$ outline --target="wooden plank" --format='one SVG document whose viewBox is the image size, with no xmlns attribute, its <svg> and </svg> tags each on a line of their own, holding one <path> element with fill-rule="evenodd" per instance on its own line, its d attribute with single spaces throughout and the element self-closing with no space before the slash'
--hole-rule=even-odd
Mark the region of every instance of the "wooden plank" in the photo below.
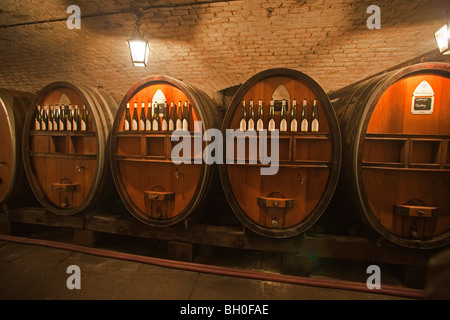
<svg viewBox="0 0 450 320">
<path fill-rule="evenodd" d="M 179 225 L 163 228 L 153 228 L 141 223 L 133 218 L 121 215 L 92 214 L 86 214 L 85 228 L 94 231 L 138 237 L 171 241 L 185 242 L 194 244 L 253 250 L 278 253 L 288 253 L 326 258 L 344 259 L 358 261 L 366 261 L 372 263 L 385 263 L 402 265 L 425 266 L 431 254 L 435 254 L 437 250 L 420 251 L 413 249 L 401 247 L 387 241 L 376 243 L 366 238 L 331 235 L 301 235 L 285 239 L 274 239 L 260 236 L 253 233 L 247 233 L 242 230 L 242 226 L 225 226 L 197 224 L 186 230 Z"/>
<path fill-rule="evenodd" d="M 414 217 L 431 218 L 436 216 L 437 214 L 437 207 L 418 206 L 406 205 L 394 205 L 394 213 L 397 214 L 405 216 Z"/>
<path fill-rule="evenodd" d="M 267 207 L 286 208 L 292 208 L 294 205 L 294 199 L 292 198 L 262 197 L 257 197 L 257 201 L 259 206 L 262 207 Z"/>
<path fill-rule="evenodd" d="M 65 227 L 84 228 L 84 216 L 78 215 L 70 216 L 56 215 L 49 212 L 43 208 L 21 208 L 12 210 L 7 214 L 8 218 L 11 222 L 16 222 L 43 225 L 59 227 Z"/>
</svg>

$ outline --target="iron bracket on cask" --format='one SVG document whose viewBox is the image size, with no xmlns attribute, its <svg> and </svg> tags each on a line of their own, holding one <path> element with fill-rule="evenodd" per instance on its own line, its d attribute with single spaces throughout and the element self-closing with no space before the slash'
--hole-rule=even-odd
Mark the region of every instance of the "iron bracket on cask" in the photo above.
<svg viewBox="0 0 450 320">
<path fill-rule="evenodd" d="M 286 209 L 295 207 L 294 206 L 294 199 L 290 198 L 282 198 L 262 197 L 257 197 L 257 202 L 259 206 L 265 208 L 269 207 L 274 208 L 281 208 Z"/>
<path fill-rule="evenodd" d="M 432 218 L 437 216 L 437 213 L 438 207 L 419 206 L 409 205 L 394 205 L 394 213 L 398 215 L 404 216 L 413 217 Z"/>
<path fill-rule="evenodd" d="M 146 198 L 149 200 L 156 201 L 154 200 L 162 201 L 166 200 L 171 201 L 175 200 L 175 194 L 174 192 L 156 191 L 145 191 Z"/>
<path fill-rule="evenodd" d="M 52 185 L 52 189 L 53 191 L 68 192 L 74 192 L 78 191 L 80 186 L 79 184 L 67 183 L 53 183 Z"/>
</svg>

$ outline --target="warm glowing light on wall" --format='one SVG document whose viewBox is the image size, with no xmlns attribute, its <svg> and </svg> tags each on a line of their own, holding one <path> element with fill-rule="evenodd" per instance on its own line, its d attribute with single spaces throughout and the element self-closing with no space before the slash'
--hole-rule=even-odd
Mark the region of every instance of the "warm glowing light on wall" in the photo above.
<svg viewBox="0 0 450 320">
<path fill-rule="evenodd" d="M 449 25 L 447 24 L 442 27 L 435 33 L 435 37 L 440 51 L 443 54 L 450 54 L 450 34 Z"/>
</svg>

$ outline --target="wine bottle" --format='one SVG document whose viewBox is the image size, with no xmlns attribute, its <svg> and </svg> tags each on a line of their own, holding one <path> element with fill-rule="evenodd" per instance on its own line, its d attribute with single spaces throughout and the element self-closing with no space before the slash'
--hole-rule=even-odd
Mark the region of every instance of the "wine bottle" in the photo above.
<svg viewBox="0 0 450 320">
<path fill-rule="evenodd" d="M 173 131 L 175 127 L 176 117 L 176 109 L 174 105 L 173 101 L 171 101 L 170 110 L 170 116 L 169 120 L 168 129 L 169 131 Z"/>
<path fill-rule="evenodd" d="M 284 98 L 282 101 L 282 106 L 280 118 L 280 131 L 282 132 L 286 132 L 287 130 L 287 114 L 286 101 Z"/>
<path fill-rule="evenodd" d="M 167 102 L 165 102 L 164 105 L 163 115 L 161 121 L 161 130 L 163 131 L 167 131 L 168 129 L 168 117 Z"/>
<path fill-rule="evenodd" d="M 147 111 L 145 123 L 145 130 L 147 131 L 151 131 L 152 123 L 152 110 L 151 103 L 152 102 L 148 101 L 147 106 Z"/>
<path fill-rule="evenodd" d="M 35 118 L 35 129 L 36 131 L 40 131 L 41 129 L 41 107 L 39 104 L 37 107 Z"/>
<path fill-rule="evenodd" d="M 57 131 L 59 130 L 60 114 L 60 107 L 57 105 L 55 105 L 53 120 L 53 131 Z"/>
<path fill-rule="evenodd" d="M 131 123 L 130 108 L 129 103 L 127 103 L 125 116 L 124 123 L 124 131 L 130 131 L 131 127 Z"/>
<path fill-rule="evenodd" d="M 274 131 L 275 129 L 275 119 L 274 106 L 274 102 L 273 98 L 270 102 L 269 115 L 268 127 L 268 131 Z"/>
<path fill-rule="evenodd" d="M 242 103 L 241 113 L 240 122 L 240 131 L 241 131 L 245 132 L 247 129 L 247 115 L 246 111 L 245 100 L 243 100 Z"/>
<path fill-rule="evenodd" d="M 248 131 L 255 131 L 255 115 L 253 101 L 254 100 L 250 99 L 249 104 L 250 104 L 249 109 L 248 127 Z"/>
<path fill-rule="evenodd" d="M 311 120 L 312 118 L 311 127 L 311 131 L 314 132 L 318 132 L 319 130 L 318 110 L 317 104 L 317 101 L 318 100 L 314 99 L 313 104 L 313 108 L 312 115 Z"/>
<path fill-rule="evenodd" d="M 145 112 L 145 104 L 143 101 L 141 104 L 141 110 L 139 120 L 139 131 L 145 131 L 145 123 L 146 119 Z"/>
<path fill-rule="evenodd" d="M 79 131 L 80 129 L 80 115 L 78 107 L 78 105 L 75 105 L 75 108 L 73 114 L 73 123 L 72 127 L 73 131 Z"/>
<path fill-rule="evenodd" d="M 152 129 L 154 131 L 158 131 L 159 129 L 159 110 L 157 102 L 155 102 L 157 101 L 153 102 L 153 112 Z"/>
<path fill-rule="evenodd" d="M 307 101 L 305 98 L 303 101 L 303 104 L 301 116 L 301 132 L 306 132 L 310 129 L 308 129 L 309 125 L 307 117 Z"/>
<path fill-rule="evenodd" d="M 50 105 L 49 109 L 48 120 L 48 129 L 49 131 L 53 131 L 53 127 L 54 113 L 53 105 Z"/>
<path fill-rule="evenodd" d="M 182 112 L 181 101 L 179 101 L 178 106 L 177 115 L 176 126 L 176 130 L 182 130 Z"/>
<path fill-rule="evenodd" d="M 264 123 L 263 110 L 262 101 L 263 100 L 259 99 L 258 106 L 257 123 L 257 131 L 262 131 L 264 128 Z"/>
<path fill-rule="evenodd" d="M 292 104 L 290 122 L 290 131 L 293 132 L 297 132 L 298 128 L 297 116 L 297 112 L 296 99 L 293 99 Z"/>
<path fill-rule="evenodd" d="M 131 127 L 132 131 L 137 131 L 138 129 L 139 120 L 138 119 L 137 106 L 137 102 L 134 102 L 134 109 L 132 121 L 132 125 Z"/>
<path fill-rule="evenodd" d="M 66 130 L 68 131 L 72 131 L 73 129 L 73 109 L 71 104 L 69 104 L 68 114 L 66 124 Z"/>
<path fill-rule="evenodd" d="M 87 131 L 88 125 L 88 114 L 86 108 L 86 107 L 83 103 L 83 105 L 80 117 L 80 130 L 83 131 Z"/>
<path fill-rule="evenodd" d="M 47 131 L 48 129 L 48 106 L 46 105 L 45 104 L 42 111 L 41 124 L 41 130 L 43 131 Z"/>
<path fill-rule="evenodd" d="M 67 106 L 61 105 L 60 110 L 59 127 L 59 131 L 64 131 L 66 130 L 66 126 L 67 110 Z"/>
<path fill-rule="evenodd" d="M 189 116 L 188 101 L 185 101 L 185 103 L 183 111 L 182 128 L 184 131 L 188 131 L 189 129 Z"/>
</svg>

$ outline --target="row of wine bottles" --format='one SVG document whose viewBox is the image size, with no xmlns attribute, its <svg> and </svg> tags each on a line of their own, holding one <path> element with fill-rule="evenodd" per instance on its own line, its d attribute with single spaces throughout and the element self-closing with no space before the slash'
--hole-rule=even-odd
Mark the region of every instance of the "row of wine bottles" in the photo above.
<svg viewBox="0 0 450 320">
<path fill-rule="evenodd" d="M 163 106 L 154 101 L 153 103 L 149 102 L 146 109 L 145 106 L 145 102 L 142 102 L 140 114 L 138 116 L 137 102 L 134 102 L 134 108 L 133 115 L 131 116 L 129 103 L 127 103 L 124 122 L 124 131 L 160 131 L 189 130 L 189 104 L 186 100 L 183 108 L 181 100 L 178 103 L 178 109 L 175 105 L 173 101 L 170 104 L 170 111 L 166 101 Z"/>
<path fill-rule="evenodd" d="M 89 115 L 85 105 L 84 104 L 80 113 L 77 104 L 73 108 L 71 104 L 68 105 L 51 105 L 49 106 L 45 105 L 41 108 L 38 104 L 35 116 L 35 130 L 40 131 L 87 131 L 89 119 Z"/>
<path fill-rule="evenodd" d="M 256 112 L 255 111 L 252 98 L 251 100 L 250 98 L 248 114 L 244 99 L 242 103 L 241 113 L 239 126 L 241 131 L 260 131 L 267 127 L 268 131 L 273 131 L 278 128 L 282 132 L 299 132 L 299 128 L 301 132 L 319 132 L 319 122 L 317 101 L 315 98 L 313 101 L 311 117 L 308 116 L 308 103 L 306 99 L 303 100 L 303 105 L 301 113 L 300 122 L 298 116 L 296 99 L 292 100 L 291 111 L 288 116 L 288 101 L 283 98 L 281 108 L 280 118 L 277 125 L 275 115 L 275 102 L 273 99 L 270 101 L 268 121 L 267 126 L 264 123 L 263 106 L 261 98 L 258 102 L 258 108 Z"/>
</svg>

